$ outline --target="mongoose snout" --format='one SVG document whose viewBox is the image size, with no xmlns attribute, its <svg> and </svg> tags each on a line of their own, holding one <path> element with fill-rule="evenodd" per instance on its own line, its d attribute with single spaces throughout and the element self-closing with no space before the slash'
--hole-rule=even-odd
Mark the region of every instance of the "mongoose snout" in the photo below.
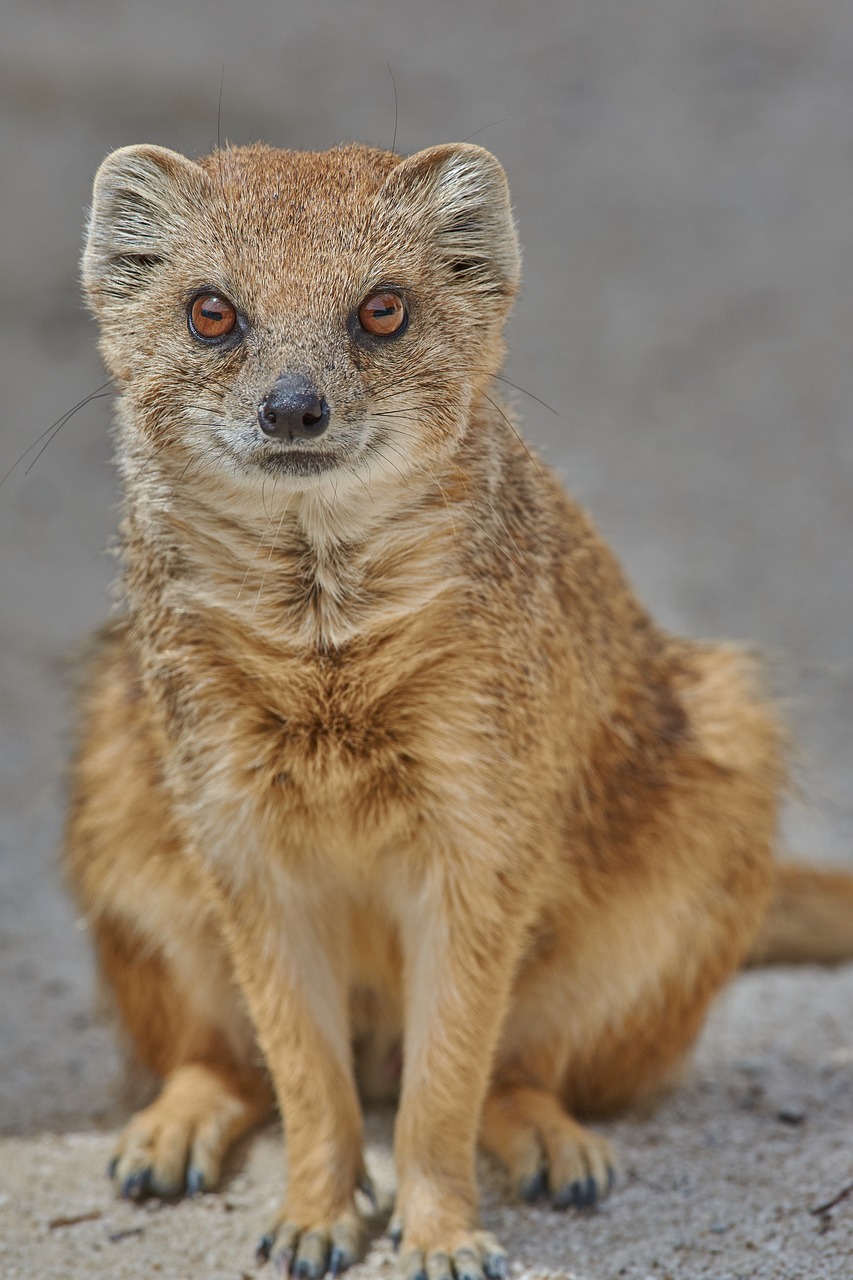
<svg viewBox="0 0 853 1280">
<path fill-rule="evenodd" d="M 258 420 L 265 435 L 278 440 L 315 439 L 324 433 L 330 422 L 330 409 L 328 403 L 309 379 L 302 375 L 286 373 L 281 374 L 258 409 Z"/>
</svg>

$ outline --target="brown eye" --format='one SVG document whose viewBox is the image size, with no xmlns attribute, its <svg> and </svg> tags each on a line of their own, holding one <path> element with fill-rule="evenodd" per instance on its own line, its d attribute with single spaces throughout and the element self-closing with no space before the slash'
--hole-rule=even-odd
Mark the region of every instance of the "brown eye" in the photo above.
<svg viewBox="0 0 853 1280">
<path fill-rule="evenodd" d="M 378 336 L 390 336 L 401 332 L 408 318 L 406 307 L 400 295 L 391 291 L 380 291 L 366 299 L 358 309 L 358 319 L 361 326 L 366 332 Z"/>
<path fill-rule="evenodd" d="M 191 303 L 188 317 L 190 330 L 196 337 L 206 340 L 215 340 L 224 338 L 231 334 L 237 325 L 237 313 L 235 307 L 226 299 L 213 293 L 198 295 Z"/>
</svg>

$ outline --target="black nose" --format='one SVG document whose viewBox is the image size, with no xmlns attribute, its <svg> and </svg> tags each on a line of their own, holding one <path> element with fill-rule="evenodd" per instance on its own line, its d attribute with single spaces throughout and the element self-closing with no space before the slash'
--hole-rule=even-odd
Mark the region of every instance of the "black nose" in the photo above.
<svg viewBox="0 0 853 1280">
<path fill-rule="evenodd" d="M 323 434 L 329 424 L 330 410 L 326 401 L 308 379 L 300 375 L 282 374 L 258 409 L 258 421 L 263 432 L 273 438 L 291 441 L 298 438 L 313 439 Z"/>
</svg>

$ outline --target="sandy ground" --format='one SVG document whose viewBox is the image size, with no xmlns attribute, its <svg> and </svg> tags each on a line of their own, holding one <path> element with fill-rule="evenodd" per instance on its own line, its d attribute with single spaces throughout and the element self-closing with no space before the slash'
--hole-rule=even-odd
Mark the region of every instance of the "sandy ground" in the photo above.
<svg viewBox="0 0 853 1280">
<path fill-rule="evenodd" d="M 244 0 L 148 0 L 29 0 L 0 14 L 0 472 L 13 464 L 47 427 L 103 381 L 75 279 L 80 236 L 93 171 L 110 147 L 149 140 L 199 154 L 215 142 L 220 91 L 222 136 L 314 148 L 352 136 L 389 146 L 395 130 L 394 74 L 401 150 L 473 135 L 507 164 L 525 248 L 525 289 L 511 328 L 509 377 L 559 412 L 518 393 L 527 432 L 594 513 L 660 620 L 691 635 L 725 634 L 767 649 L 800 745 L 797 778 L 802 799 L 786 817 L 785 842 L 810 859 L 853 867 L 853 500 L 853 9 L 848 0 L 435 0 Z M 55 872 L 75 656 L 107 610 L 115 495 L 108 454 L 109 399 L 81 409 L 37 460 L 37 445 L 0 489 L 0 1269 L 0 1276 L 233 1278 L 254 1274 L 251 1246 L 280 1190 L 280 1136 L 268 1130 L 240 1153 L 223 1193 L 176 1207 L 140 1209 L 115 1202 L 102 1173 L 122 1111 L 119 1061 L 110 1030 L 94 1017 L 89 952 Z M 484 1214 L 525 1274 L 604 1278 L 849 1277 L 853 1272 L 853 1193 L 822 1212 L 853 1180 L 853 970 L 753 973 L 740 978 L 717 1008 L 682 1084 L 655 1113 L 610 1125 L 624 1164 L 615 1195 L 592 1216 L 514 1206 L 497 1171 L 483 1165 Z M 388 1187 L 390 1117 L 370 1115 L 368 1161 Z M 362 1274 L 388 1274 L 389 1253 L 379 1237 Z"/>
<path fill-rule="evenodd" d="M 622 1164 L 620 1181 L 611 1198 L 593 1213 L 563 1213 L 515 1204 L 498 1169 L 482 1161 L 483 1219 L 512 1253 L 514 1277 L 571 1277 L 577 1280 L 691 1280 L 695 1277 L 819 1280 L 850 1276 L 853 1253 L 852 1196 L 834 1202 L 851 1184 L 851 1115 L 853 1105 L 853 968 L 833 973 L 818 971 L 754 973 L 741 977 L 716 1009 L 695 1059 L 678 1088 L 653 1113 L 604 1126 L 616 1144 Z M 253 1248 L 279 1198 L 282 1142 L 278 1127 L 270 1127 L 239 1151 L 221 1193 L 174 1205 L 137 1207 L 116 1200 L 103 1173 L 111 1151 L 111 1135 L 97 1129 L 7 1138 L 0 1143 L 0 1271 L 4 1279 L 75 1280 L 90 1276 L 137 1277 L 153 1275 L 224 1280 L 267 1274 L 253 1266 Z M 391 1114 L 371 1111 L 367 1126 L 367 1164 L 388 1202 L 394 1177 L 390 1158 Z M 388 1240 L 378 1233 L 365 1264 L 353 1278 L 388 1276 L 392 1257 Z"/>
</svg>

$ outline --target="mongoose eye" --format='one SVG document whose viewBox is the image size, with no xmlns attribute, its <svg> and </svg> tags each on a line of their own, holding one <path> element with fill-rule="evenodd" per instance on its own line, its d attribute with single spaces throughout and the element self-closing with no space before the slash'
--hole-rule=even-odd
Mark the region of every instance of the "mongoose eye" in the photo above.
<svg viewBox="0 0 853 1280">
<path fill-rule="evenodd" d="M 404 328 L 408 319 L 408 312 L 401 296 L 394 291 L 382 290 L 368 297 L 358 309 L 358 319 L 361 326 L 367 333 L 384 337 L 399 334 Z"/>
<path fill-rule="evenodd" d="M 204 341 L 215 341 L 228 337 L 234 330 L 237 325 L 238 319 L 236 308 L 226 299 L 214 293 L 202 293 L 192 300 L 188 313 L 188 322 L 191 333 L 196 337 Z"/>
</svg>

